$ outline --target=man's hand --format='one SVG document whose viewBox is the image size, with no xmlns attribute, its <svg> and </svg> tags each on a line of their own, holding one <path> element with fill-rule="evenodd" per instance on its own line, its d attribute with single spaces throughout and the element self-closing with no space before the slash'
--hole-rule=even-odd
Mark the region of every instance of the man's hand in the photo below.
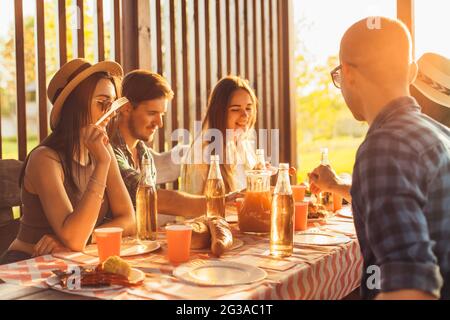
<svg viewBox="0 0 450 320">
<path fill-rule="evenodd" d="M 33 257 L 56 253 L 58 252 L 71 251 L 63 245 L 56 237 L 57 236 L 49 235 L 44 235 L 35 246 L 34 248 Z"/>
<path fill-rule="evenodd" d="M 308 175 L 310 182 L 310 187 L 312 194 L 317 194 L 323 191 L 329 192 L 333 192 L 340 183 L 340 179 L 332 168 L 328 164 L 328 166 L 321 165 L 316 168 L 310 173 Z"/>
</svg>

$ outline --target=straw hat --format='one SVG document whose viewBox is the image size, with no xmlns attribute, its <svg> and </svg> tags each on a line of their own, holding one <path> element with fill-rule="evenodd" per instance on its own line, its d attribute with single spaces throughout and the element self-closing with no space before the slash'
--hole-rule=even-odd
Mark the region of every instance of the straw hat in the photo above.
<svg viewBox="0 0 450 320">
<path fill-rule="evenodd" d="M 55 73 L 48 86 L 47 93 L 48 98 L 53 105 L 50 116 L 50 123 L 52 130 L 57 126 L 60 116 L 61 109 L 65 101 L 72 91 L 84 80 L 93 74 L 99 72 L 106 72 L 114 76 L 123 77 L 123 70 L 119 63 L 111 61 L 103 61 L 93 65 L 91 63 L 84 59 L 77 58 L 66 63 Z"/>
<path fill-rule="evenodd" d="M 425 53 L 418 61 L 419 72 L 413 86 L 429 99 L 438 104 L 450 108 L 450 60 L 440 55 L 433 53 Z"/>
</svg>

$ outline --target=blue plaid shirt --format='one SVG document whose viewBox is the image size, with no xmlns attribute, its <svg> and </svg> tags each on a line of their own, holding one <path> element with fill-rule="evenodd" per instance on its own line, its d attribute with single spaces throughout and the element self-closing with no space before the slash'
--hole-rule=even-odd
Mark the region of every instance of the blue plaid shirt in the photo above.
<svg viewBox="0 0 450 320">
<path fill-rule="evenodd" d="M 351 191 L 355 225 L 364 261 L 363 275 L 361 285 L 362 298 L 373 299 L 378 293 L 407 289 L 421 290 L 442 298 L 450 298 L 450 130 L 422 113 L 416 101 L 410 97 L 401 97 L 390 102 L 375 119 L 357 153 Z M 380 277 L 377 285 L 374 268 L 378 270 Z"/>
</svg>

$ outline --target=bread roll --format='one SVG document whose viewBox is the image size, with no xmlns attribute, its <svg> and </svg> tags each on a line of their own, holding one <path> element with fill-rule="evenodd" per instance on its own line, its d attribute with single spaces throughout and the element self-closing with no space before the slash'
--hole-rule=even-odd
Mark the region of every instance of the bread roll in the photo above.
<svg viewBox="0 0 450 320">
<path fill-rule="evenodd" d="M 220 257 L 224 252 L 232 247 L 233 243 L 233 236 L 231 231 L 229 225 L 224 218 L 218 217 L 210 218 L 208 223 L 211 236 L 211 250 L 214 256 Z"/>
<path fill-rule="evenodd" d="M 193 228 L 192 230 L 191 245 L 191 249 L 204 249 L 209 247 L 211 242 L 211 237 L 206 217 L 201 217 L 189 222 L 185 223 Z"/>
</svg>

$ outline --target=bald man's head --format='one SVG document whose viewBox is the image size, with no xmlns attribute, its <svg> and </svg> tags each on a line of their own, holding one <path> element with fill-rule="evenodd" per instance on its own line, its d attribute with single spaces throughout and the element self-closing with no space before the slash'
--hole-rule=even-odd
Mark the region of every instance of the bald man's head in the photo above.
<svg viewBox="0 0 450 320">
<path fill-rule="evenodd" d="M 405 25 L 399 21 L 390 19 L 383 17 L 373 17 L 360 20 L 349 28 L 344 35 L 341 41 L 340 52 L 340 57 L 341 63 L 346 63 L 354 66 L 369 79 L 377 84 L 400 83 L 404 84 L 408 82 L 409 78 L 409 66 L 412 61 L 412 52 L 411 37 L 409 32 Z"/>
</svg>

